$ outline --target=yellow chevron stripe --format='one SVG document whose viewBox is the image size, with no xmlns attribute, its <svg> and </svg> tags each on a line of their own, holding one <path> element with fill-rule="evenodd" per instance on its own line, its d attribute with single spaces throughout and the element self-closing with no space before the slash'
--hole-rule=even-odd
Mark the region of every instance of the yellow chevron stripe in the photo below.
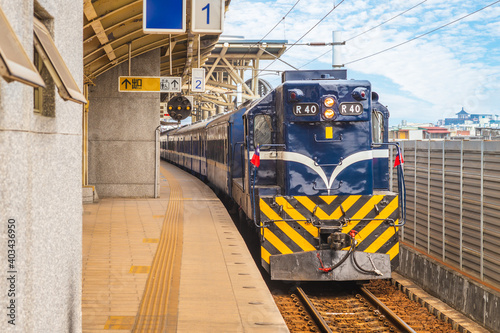
<svg viewBox="0 0 500 333">
<path fill-rule="evenodd" d="M 362 219 L 366 217 L 366 216 L 374 207 L 377 204 L 382 200 L 384 196 L 382 195 L 373 195 L 368 201 L 362 208 L 357 211 L 351 219 L 354 221 L 349 222 L 347 226 L 342 229 L 342 233 L 347 233 L 355 227 L 360 221 L 356 221 L 356 219 Z"/>
<path fill-rule="evenodd" d="M 347 199 L 343 201 L 341 205 L 344 210 L 345 211 L 346 211 L 351 208 L 354 203 L 360 198 L 361 198 L 361 195 L 352 195 L 347 198 Z M 338 219 L 342 217 L 342 211 L 340 207 L 340 206 L 329 216 L 328 217 L 322 210 L 318 209 L 318 210 L 326 216 L 327 216 L 326 218 L 319 215 L 320 214 L 315 214 L 321 219 Z"/>
<path fill-rule="evenodd" d="M 327 215 L 319 206 L 316 210 L 316 215 L 320 220 L 337 219 L 342 218 L 342 212 L 339 206 L 331 215 Z M 307 197 L 301 196 L 299 197 L 295 197 L 299 202 L 311 212 L 313 212 L 316 206 L 317 205 Z M 341 204 L 344 210 L 347 211 L 362 195 L 351 195 L 345 200 Z M 338 196 L 331 196 L 326 198 L 330 198 L 329 199 L 333 198 L 330 203 Z M 326 202 L 327 202 L 324 197 L 320 197 Z"/>
<path fill-rule="evenodd" d="M 303 196 L 297 196 L 294 198 L 298 201 L 306 208 L 311 212 L 313 211 L 316 206 L 317 205 L 308 198 L 309 197 Z M 336 197 L 336 196 L 332 196 L 334 200 Z"/>
<path fill-rule="evenodd" d="M 270 254 L 265 248 L 261 246 L 261 254 L 262 260 L 263 258 L 265 262 L 269 264 L 270 264 Z"/>
<path fill-rule="evenodd" d="M 384 231 L 368 248 L 364 250 L 364 252 L 375 253 L 387 242 L 395 235 L 395 231 L 394 227 L 390 227 Z"/>
<path fill-rule="evenodd" d="M 390 255 L 390 260 L 391 260 L 399 254 L 399 242 L 397 243 L 386 253 Z"/>
<path fill-rule="evenodd" d="M 365 239 L 385 221 L 375 221 L 373 220 L 367 224 L 364 228 L 360 230 L 356 236 L 356 238 L 358 241 L 358 246 Z M 373 219 L 385 219 L 389 217 L 398 207 L 398 198 L 396 197 Z M 378 238 L 377 240 L 374 242 L 378 242 Z"/>
<path fill-rule="evenodd" d="M 316 250 L 314 246 L 311 244 L 301 235 L 293 228 L 286 222 L 279 222 L 274 224 L 278 227 L 303 250 L 306 251 L 312 251 Z"/>
<path fill-rule="evenodd" d="M 335 195 L 333 196 L 318 196 L 328 205 L 329 205 L 338 197 Z"/>
<path fill-rule="evenodd" d="M 285 244 L 273 233 L 267 228 L 264 228 L 264 238 L 266 239 L 283 254 L 292 253 L 294 252 Z"/>
<path fill-rule="evenodd" d="M 282 197 L 277 197 L 276 199 L 276 203 L 283 206 L 284 210 L 292 219 L 299 220 L 305 220 L 305 217 L 298 211 L 289 205 L 287 205 L 287 201 Z M 311 223 L 307 223 L 303 221 L 297 221 L 298 224 L 303 228 L 309 232 L 313 237 L 318 237 L 318 228 L 313 226 Z"/>
<path fill-rule="evenodd" d="M 309 242 L 286 222 L 275 222 L 274 224 L 280 229 L 293 241 L 304 251 L 311 251 L 315 250 L 314 246 L 309 243 Z M 277 214 L 261 199 L 260 204 L 261 211 L 269 218 L 276 221 L 282 220 L 282 218 Z"/>
</svg>

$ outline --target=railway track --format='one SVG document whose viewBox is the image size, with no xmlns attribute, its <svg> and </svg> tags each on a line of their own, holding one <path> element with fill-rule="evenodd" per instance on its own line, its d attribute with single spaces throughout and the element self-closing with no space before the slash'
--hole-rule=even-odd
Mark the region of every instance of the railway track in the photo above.
<svg viewBox="0 0 500 333">
<path fill-rule="evenodd" d="M 450 325 L 438 319 L 428 312 L 417 303 L 408 299 L 405 295 L 395 288 L 387 281 L 374 281 L 364 287 L 354 286 L 347 287 L 342 290 L 327 287 L 307 286 L 303 289 L 299 287 L 290 295 L 275 295 L 275 299 L 291 332 L 413 332 L 455 332 Z"/>
</svg>

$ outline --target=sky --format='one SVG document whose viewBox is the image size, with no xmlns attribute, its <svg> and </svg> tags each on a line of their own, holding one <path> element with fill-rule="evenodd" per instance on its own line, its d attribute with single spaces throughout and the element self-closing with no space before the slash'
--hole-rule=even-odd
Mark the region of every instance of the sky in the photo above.
<svg viewBox="0 0 500 333">
<path fill-rule="evenodd" d="M 262 39 L 278 22 L 282 21 L 265 39 L 287 40 L 291 44 L 296 42 L 335 6 L 334 10 L 298 43 L 332 42 L 332 31 L 340 31 L 346 45 L 341 47 L 341 62 L 345 65 L 349 79 L 370 80 L 373 90 L 379 94 L 381 103 L 388 106 L 391 114 L 390 125 L 397 125 L 403 121 L 436 124 L 439 119 L 452 118 L 463 108 L 470 113 L 500 114 L 500 108 L 496 98 L 500 89 L 500 1 L 490 0 L 377 0 L 322 0 L 259 0 L 232 0 L 225 19 L 223 36 L 242 36 L 246 39 Z M 329 50 L 331 46 L 316 47 L 295 45 L 282 56 L 283 60 L 300 69 L 332 69 L 332 53 L 328 52 L 317 60 L 313 60 Z M 494 5 L 420 38 L 363 60 L 356 60 L 382 51 L 422 35 L 489 5 L 495 2 Z M 275 86 L 280 85 L 280 76 L 266 70 L 261 77 Z M 292 68 L 277 60 L 267 70 L 292 70 Z M 352 38 L 400 14 L 414 6 L 416 7 L 386 23 L 357 37 Z M 261 61 L 261 69 L 266 67 L 272 62 Z"/>
</svg>

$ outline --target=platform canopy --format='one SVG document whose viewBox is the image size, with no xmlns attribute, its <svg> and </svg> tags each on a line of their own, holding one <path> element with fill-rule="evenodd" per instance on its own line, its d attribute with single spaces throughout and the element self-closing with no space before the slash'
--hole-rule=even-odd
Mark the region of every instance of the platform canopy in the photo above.
<svg viewBox="0 0 500 333">
<path fill-rule="evenodd" d="M 198 64 L 198 36 L 191 33 L 185 33 L 168 35 L 160 34 L 144 34 L 143 29 L 143 0 L 84 0 L 83 44 L 84 48 L 84 67 L 85 83 L 91 83 L 94 78 L 115 66 L 128 60 L 130 50 L 131 58 L 161 47 L 161 76 L 186 76 L 193 63 Z M 200 34 L 200 60 L 203 65 L 219 39 L 219 34 Z M 191 19 L 191 1 L 187 1 L 186 19 L 188 28 Z M 228 7 L 231 0 L 225 0 L 225 11 Z"/>
<path fill-rule="evenodd" d="M 240 36 L 221 37 L 219 33 L 207 33 L 195 34 L 191 32 L 191 5 L 194 0 L 186 0 L 186 33 L 167 34 L 144 34 L 143 29 L 143 0 L 84 0 L 83 38 L 84 52 L 84 72 L 85 84 L 92 84 L 96 77 L 117 65 L 123 63 L 140 55 L 159 48 L 161 53 L 160 60 L 160 76 L 181 77 L 184 84 L 182 88 L 184 94 L 191 94 L 189 85 L 192 68 L 204 67 L 206 75 L 205 93 L 196 95 L 195 103 L 197 106 L 193 113 L 194 118 L 199 120 L 231 109 L 243 102 L 258 98 L 270 89 L 269 84 L 258 77 L 268 73 L 259 71 L 259 60 L 274 60 L 280 57 L 286 49 L 287 40 L 246 40 Z M 224 11 L 227 11 L 231 0 L 224 0 Z M 164 102 L 171 96 L 163 93 L 160 99 Z"/>
</svg>

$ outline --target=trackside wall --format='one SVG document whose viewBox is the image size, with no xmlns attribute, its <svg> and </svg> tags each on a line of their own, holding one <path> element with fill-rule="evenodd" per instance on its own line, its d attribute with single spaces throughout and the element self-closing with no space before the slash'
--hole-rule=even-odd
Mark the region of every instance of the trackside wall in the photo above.
<svg viewBox="0 0 500 333">
<path fill-rule="evenodd" d="M 498 218 L 500 210 L 500 171 L 498 167 L 500 160 L 500 146 L 498 141 L 402 141 L 407 197 L 407 219 L 402 236 L 403 246 L 401 250 L 402 257 L 399 272 L 413 280 L 427 291 L 441 299 L 491 330 L 500 332 L 500 250 L 498 243 L 500 236 L 500 222 Z M 393 186 L 396 186 L 395 173 L 393 173 Z"/>
</svg>

